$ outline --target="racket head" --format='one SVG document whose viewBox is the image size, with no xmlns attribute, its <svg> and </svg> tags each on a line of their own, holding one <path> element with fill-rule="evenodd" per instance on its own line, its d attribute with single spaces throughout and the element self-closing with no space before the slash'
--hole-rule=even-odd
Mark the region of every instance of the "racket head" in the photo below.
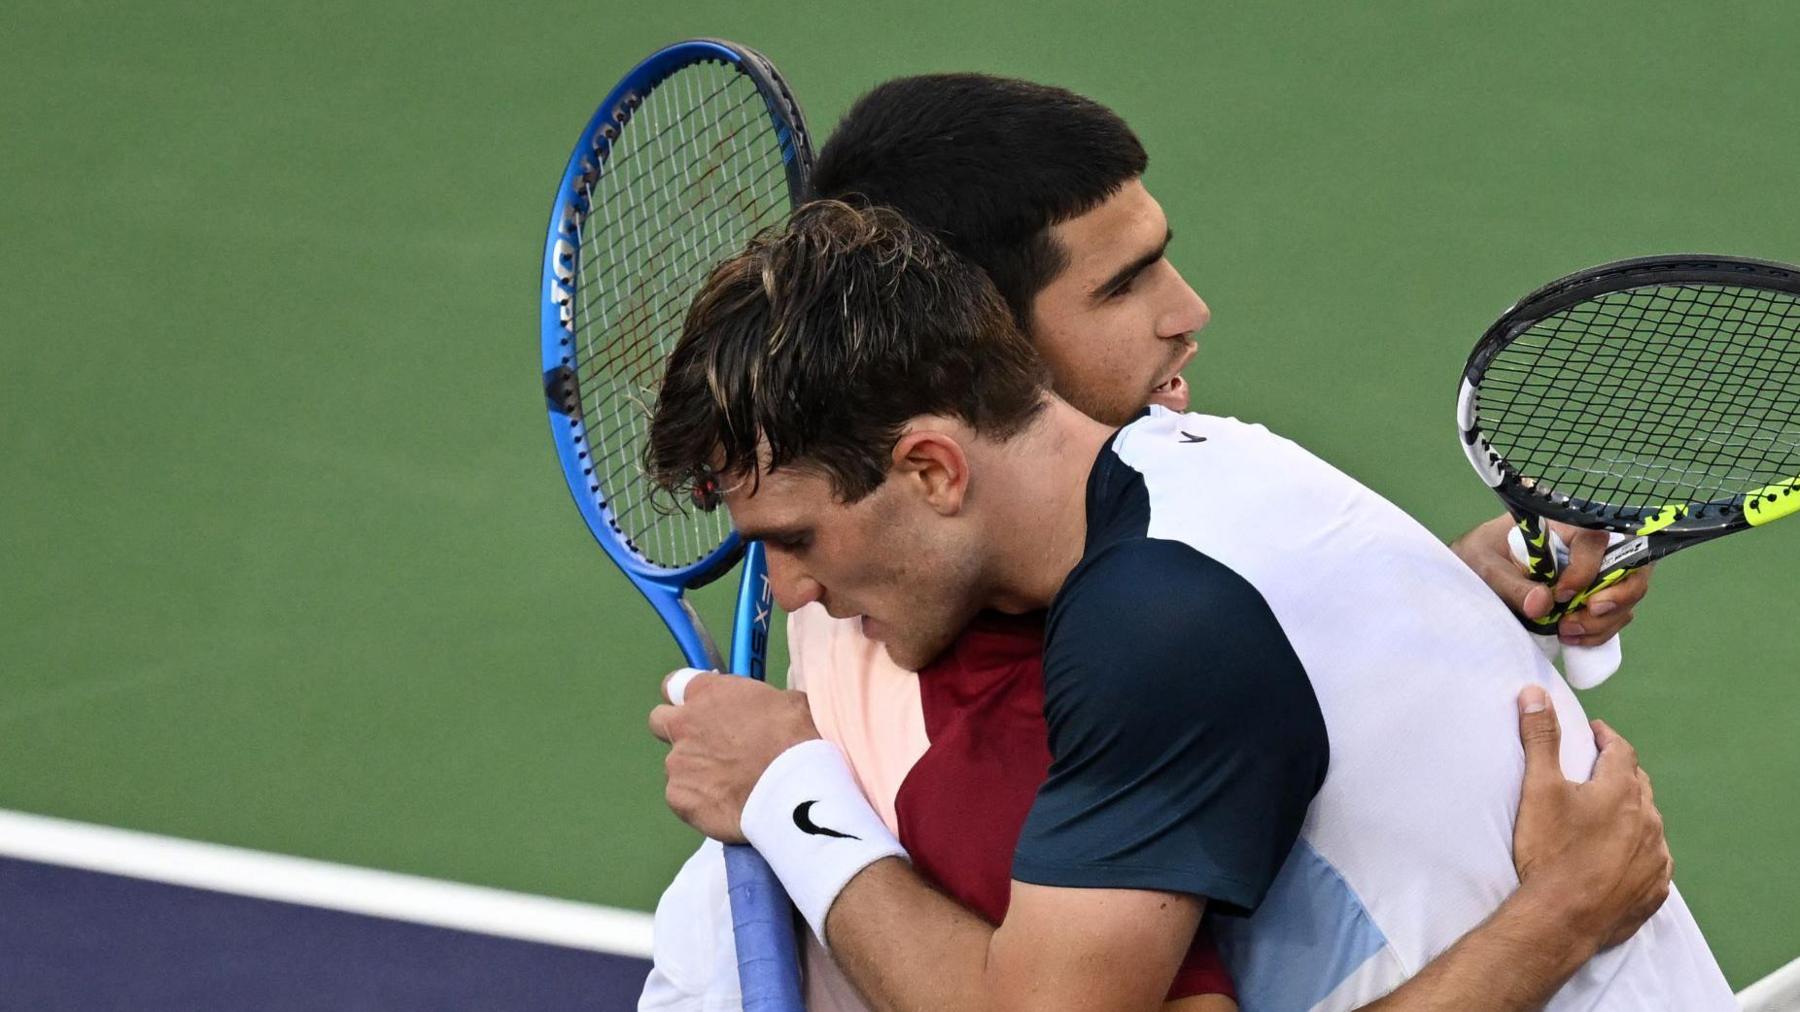
<svg viewBox="0 0 1800 1012">
<path fill-rule="evenodd" d="M 1708 538 L 1772 520 L 1800 506 L 1800 267 L 1729 255 L 1674 255 L 1636 258 L 1600 265 L 1554 281 L 1522 298 L 1488 329 L 1467 359 L 1458 400 L 1458 423 L 1465 452 L 1475 469 L 1513 512 L 1632 535 L 1659 533 Z"/>
<path fill-rule="evenodd" d="M 566 481 L 588 529 L 616 564 L 647 593 L 667 621 L 680 611 L 659 596 L 703 585 L 732 568 L 744 546 L 725 515 L 658 498 L 641 472 L 644 434 L 663 364 L 693 294 L 712 267 L 761 229 L 783 221 L 803 191 L 813 158 L 804 118 L 788 87 L 766 56 L 720 39 L 693 39 L 662 48 L 633 68 L 610 91 L 579 135 L 555 194 L 544 248 L 541 296 L 541 352 L 548 418 Z"/>
</svg>

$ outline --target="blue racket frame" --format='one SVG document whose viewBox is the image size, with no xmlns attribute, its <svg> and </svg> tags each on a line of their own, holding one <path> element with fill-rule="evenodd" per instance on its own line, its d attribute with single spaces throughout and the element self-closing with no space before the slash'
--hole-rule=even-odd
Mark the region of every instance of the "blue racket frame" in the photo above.
<svg viewBox="0 0 1800 1012">
<path fill-rule="evenodd" d="M 664 47 L 637 65 L 610 91 L 578 138 L 557 190 L 544 248 L 541 325 L 541 349 L 551 433 L 571 496 L 595 540 L 651 604 L 677 642 L 687 665 L 764 679 L 773 603 L 762 546 L 731 532 L 716 550 L 678 569 L 654 565 L 629 547 L 594 479 L 579 409 L 556 394 L 557 377 L 573 365 L 572 311 L 581 219 L 588 212 L 581 184 L 601 174 L 618 129 L 629 117 L 629 105 L 684 66 L 707 61 L 731 63 L 752 78 L 763 93 L 786 167 L 790 199 L 799 201 L 812 157 L 799 107 L 770 62 L 755 51 L 718 39 L 694 39 Z M 748 845 L 725 846 L 726 869 L 744 1008 L 758 1012 L 799 1012 L 803 1007 L 796 923 L 792 907 L 768 863 Z M 728 658 L 722 656 L 683 594 L 720 576 L 741 556 L 743 560 Z"/>
</svg>

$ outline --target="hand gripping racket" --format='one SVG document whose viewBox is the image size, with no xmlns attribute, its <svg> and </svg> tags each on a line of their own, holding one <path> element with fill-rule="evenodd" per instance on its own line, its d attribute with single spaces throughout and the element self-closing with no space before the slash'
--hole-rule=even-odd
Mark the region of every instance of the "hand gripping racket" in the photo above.
<svg viewBox="0 0 1800 1012">
<path fill-rule="evenodd" d="M 725 516 L 653 497 L 641 466 L 651 406 L 687 307 L 711 268 L 763 228 L 785 220 L 804 185 L 813 160 L 801 111 L 771 62 L 753 50 L 723 40 L 699 39 L 674 44 L 649 56 L 613 87 L 581 134 L 558 185 L 544 250 L 541 331 L 544 387 L 551 429 L 563 472 L 581 515 L 599 544 L 654 607 L 679 644 L 687 665 L 763 677 L 772 604 L 760 545 L 743 543 Z M 749 846 L 725 847 L 740 983 L 746 1010 L 800 1010 L 799 967 L 791 906 L 766 862 Z M 728 666 L 683 594 L 723 575 L 741 557 L 744 561 Z"/>
<path fill-rule="evenodd" d="M 1458 422 L 1466 455 L 1519 523 L 1533 576 L 1551 582 L 1559 571 L 1542 519 L 1611 532 L 1621 538 L 1606 551 L 1594 584 L 1528 627 L 1552 635 L 1561 616 L 1639 567 L 1682 549 L 1770 522 L 1800 510 L 1800 267 L 1727 256 L 1654 256 L 1605 264 L 1568 276 L 1526 296 L 1488 329 L 1468 359 L 1458 400 Z M 1612 671 L 1564 656 L 1572 685 L 1596 684 Z"/>
</svg>

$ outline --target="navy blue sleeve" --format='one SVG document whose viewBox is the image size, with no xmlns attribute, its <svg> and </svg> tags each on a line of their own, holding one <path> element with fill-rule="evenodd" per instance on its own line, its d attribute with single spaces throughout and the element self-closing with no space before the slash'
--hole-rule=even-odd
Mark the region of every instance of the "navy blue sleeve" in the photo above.
<svg viewBox="0 0 1800 1012">
<path fill-rule="evenodd" d="M 1179 542 L 1140 539 L 1112 546 L 1078 566 L 1051 609 L 1046 635 L 1044 687 L 1052 766 L 1029 814 L 1015 853 L 1014 878 L 1051 886 L 1151 889 L 1201 895 L 1222 912 L 1254 911 L 1297 839 L 1307 809 L 1327 773 L 1328 745 L 1324 721 L 1306 673 L 1275 617 L 1253 586 L 1218 562 Z"/>
</svg>

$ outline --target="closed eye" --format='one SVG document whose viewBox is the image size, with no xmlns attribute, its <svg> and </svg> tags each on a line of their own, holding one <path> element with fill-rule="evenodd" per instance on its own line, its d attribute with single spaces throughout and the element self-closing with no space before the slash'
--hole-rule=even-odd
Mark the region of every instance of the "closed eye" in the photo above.
<svg viewBox="0 0 1800 1012">
<path fill-rule="evenodd" d="M 1101 301 L 1109 300 L 1124 294 L 1128 294 L 1136 280 L 1147 270 L 1163 260 L 1173 237 L 1172 229 L 1168 229 L 1159 245 L 1123 267 L 1094 290 L 1093 297 Z"/>
<path fill-rule="evenodd" d="M 792 554 L 803 552 L 811 545 L 812 539 L 810 532 L 801 531 L 799 532 L 777 532 L 761 539 L 766 546 Z"/>
<path fill-rule="evenodd" d="M 1130 294 L 1134 287 L 1135 283 L 1142 275 L 1142 270 L 1126 278 L 1107 292 L 1104 298 L 1109 300 L 1114 299 Z"/>
</svg>

